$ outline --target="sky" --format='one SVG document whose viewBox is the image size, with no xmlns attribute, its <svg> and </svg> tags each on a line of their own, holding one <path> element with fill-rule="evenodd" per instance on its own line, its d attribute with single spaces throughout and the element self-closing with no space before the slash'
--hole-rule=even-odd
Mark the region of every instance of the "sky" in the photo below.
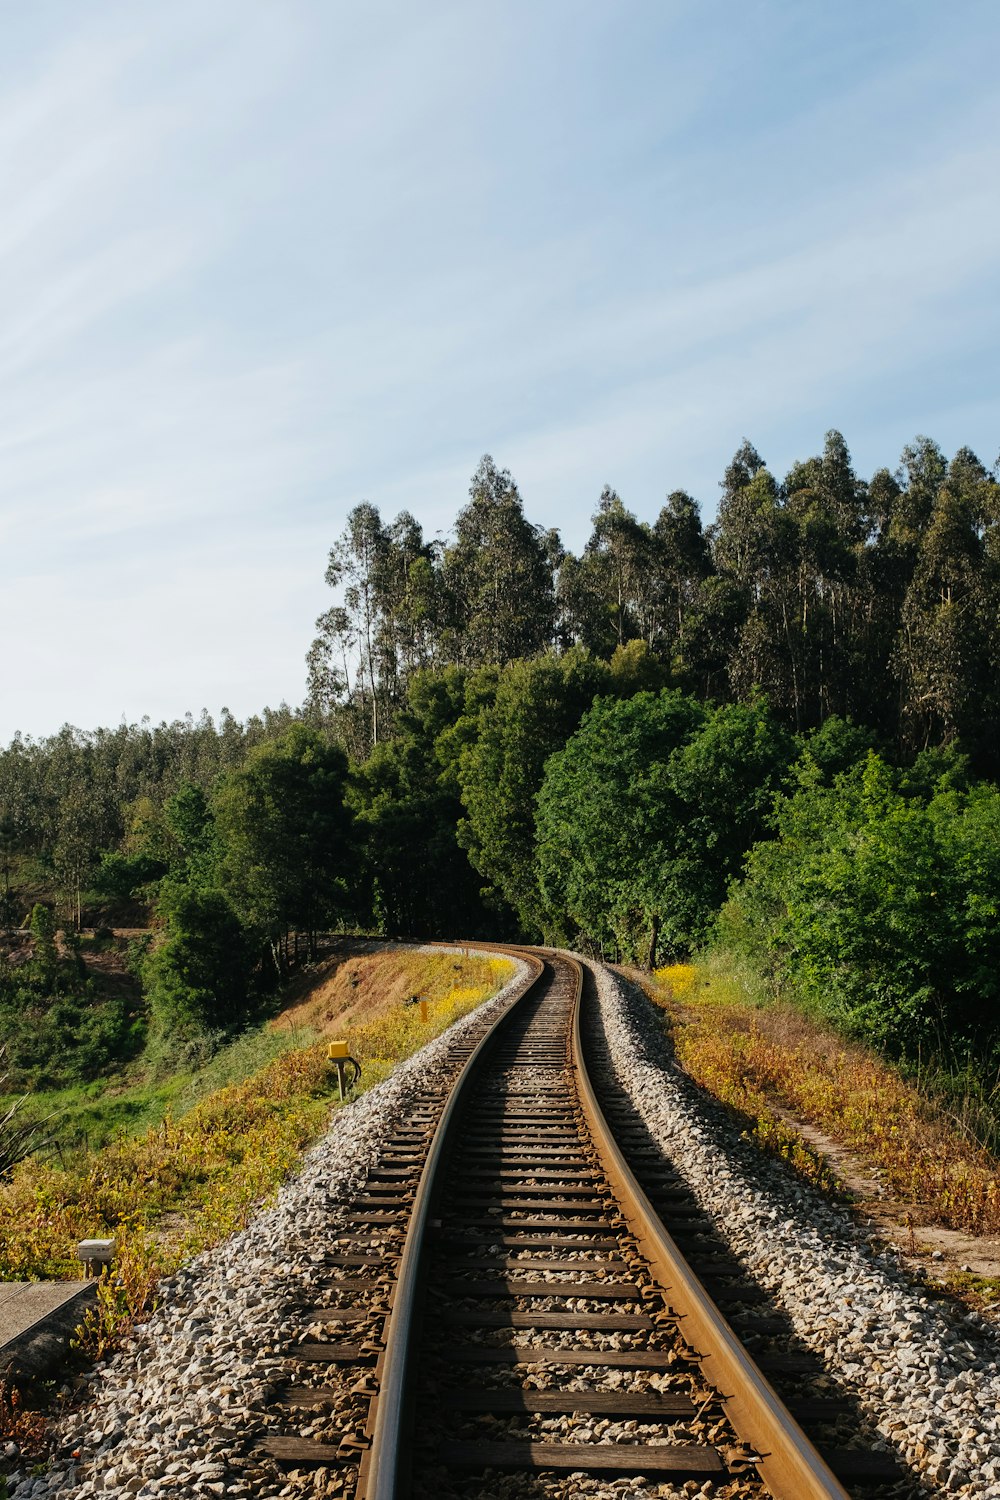
<svg viewBox="0 0 1000 1500">
<path fill-rule="evenodd" d="M 643 519 L 654 519 L 669 490 L 687 488 L 712 518 L 723 468 L 746 435 L 779 475 L 839 427 L 862 474 L 896 463 L 904 443 L 926 432 L 949 453 L 966 443 L 991 465 L 1000 451 L 1000 94 L 995 87 L 1000 11 L 994 0 L 845 0 L 821 7 L 812 0 L 530 0 L 342 4 L 332 0 L 172 0 L 170 5 L 0 0 L 0 680 L 0 741 L 81 728 L 300 703 L 315 617 L 332 602 L 323 579 L 326 555 L 355 503 L 371 500 L 387 520 L 406 507 L 431 535 L 448 532 L 484 451 L 514 474 L 529 516 L 580 549 L 605 482 Z"/>
</svg>

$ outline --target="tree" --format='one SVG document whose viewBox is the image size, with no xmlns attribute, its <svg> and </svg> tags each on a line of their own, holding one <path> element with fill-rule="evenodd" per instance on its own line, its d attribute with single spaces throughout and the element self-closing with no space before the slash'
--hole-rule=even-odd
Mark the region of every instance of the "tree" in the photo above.
<svg viewBox="0 0 1000 1500">
<path fill-rule="evenodd" d="M 731 692 L 735 698 L 747 700 L 757 691 L 764 691 L 777 710 L 800 728 L 806 718 L 807 656 L 797 590 L 798 562 L 798 538 L 795 520 L 784 505 L 781 488 L 752 448 L 747 456 L 742 448 L 727 471 L 719 520 L 711 532 L 714 564 L 721 573 L 730 575 L 743 591 L 745 616 L 727 668 Z"/>
<path fill-rule="evenodd" d="M 673 951 L 687 947 L 693 919 L 686 868 L 676 860 L 684 810 L 670 779 L 670 759 L 702 722 L 704 709 L 674 689 L 655 694 L 643 692 L 624 700 L 598 698 L 563 748 L 548 759 L 536 813 L 537 875 L 549 935 L 558 939 L 580 934 L 603 947 L 611 946 L 652 965 L 661 943 Z"/>
<path fill-rule="evenodd" d="M 934 496 L 927 526 L 918 544 L 911 581 L 903 602 L 897 662 L 900 677 L 904 734 L 911 745 L 924 749 L 932 742 L 947 743 L 959 735 L 993 742 L 996 732 L 995 644 L 997 639 L 997 610 L 1000 594 L 983 538 L 992 499 L 993 480 L 968 449 L 959 451 Z"/>
<path fill-rule="evenodd" d="M 563 657 L 514 662 L 502 670 L 488 700 L 476 706 L 477 673 L 469 681 L 467 711 L 451 742 L 464 813 L 457 833 L 473 864 L 517 914 L 525 932 L 538 932 L 544 924 L 534 864 L 535 803 L 548 755 L 561 749 L 598 693 L 612 686 L 610 669 L 578 650 Z"/>
<path fill-rule="evenodd" d="M 670 492 L 653 527 L 650 542 L 652 556 L 651 641 L 668 662 L 676 657 L 686 618 L 698 599 L 700 586 L 712 571 L 711 558 L 696 502 L 684 490 Z"/>
<path fill-rule="evenodd" d="M 51 910 L 42 903 L 35 903 L 31 913 L 30 927 L 34 945 L 34 961 L 43 985 L 48 989 L 54 985 L 58 969 L 58 952 L 56 942 L 56 924 Z"/>
<path fill-rule="evenodd" d="M 384 563 L 388 542 L 378 509 L 369 502 L 362 502 L 350 511 L 344 533 L 330 551 L 325 581 L 332 587 L 343 587 L 349 633 L 344 618 L 335 610 L 317 622 L 321 627 L 341 627 L 339 634 L 358 647 L 359 657 L 356 684 L 364 698 L 366 686 L 370 689 L 371 741 L 377 744 L 379 736 L 379 674 L 378 645 L 380 602 L 378 594 L 379 576 Z M 349 696 L 351 692 L 350 676 L 345 668 L 344 685 Z"/>
<path fill-rule="evenodd" d="M 457 828 L 463 810 L 454 778 L 446 774 L 437 749 L 437 738 L 456 724 L 464 709 L 466 673 L 451 666 L 437 673 L 419 672 L 411 679 L 406 705 L 399 715 L 394 738 L 374 749 L 366 762 L 353 771 L 348 799 L 356 817 L 356 833 L 366 877 L 367 919 L 387 933 L 428 936 L 444 934 L 495 935 L 495 921 L 480 899 L 480 879 L 457 840 Z"/>
<path fill-rule="evenodd" d="M 555 607 L 549 537 L 525 518 L 521 498 L 508 470 L 499 470 L 490 456 L 485 454 L 472 478 L 469 502 L 457 517 L 454 543 L 445 550 L 442 582 L 449 614 L 445 651 L 451 660 L 475 666 L 487 663 L 502 664 L 546 650 L 554 639 Z"/>
<path fill-rule="evenodd" d="M 755 697 L 750 703 L 725 705 L 710 711 L 702 723 L 670 758 L 669 784 L 684 809 L 674 855 L 683 868 L 688 894 L 688 944 L 704 941 L 731 882 L 740 874 L 746 854 L 769 830 L 775 795 L 786 781 L 797 752 L 796 741 L 771 712 L 763 697 Z"/>
<path fill-rule="evenodd" d="M 984 784 L 967 791 L 941 789 L 926 796 L 901 794 L 893 768 L 872 754 L 824 786 L 818 767 L 804 767 L 796 789 L 777 804 L 777 838 L 752 850 L 743 882 L 735 888 L 719 922 L 724 941 L 744 951 L 775 984 L 786 987 L 848 1031 L 913 1059 L 922 1047 L 952 1052 L 997 1047 L 1000 958 L 997 891 L 1000 886 L 1000 791 Z"/>
<path fill-rule="evenodd" d="M 168 879 L 162 884 L 157 912 L 164 925 L 163 935 L 144 961 L 143 978 L 154 1024 L 165 1035 L 189 1037 L 228 1029 L 248 1019 L 251 952 L 241 921 L 221 890 L 195 888 L 183 881 Z"/>
<path fill-rule="evenodd" d="M 612 644 L 618 647 L 636 637 L 648 640 L 652 625 L 650 589 L 652 552 L 650 533 L 624 505 L 618 493 L 604 485 L 593 520 L 593 529 L 585 554 L 592 559 Z"/>
<path fill-rule="evenodd" d="M 903 547 L 915 551 L 929 522 L 937 493 L 946 476 L 947 465 L 939 446 L 932 440 L 924 436 L 918 436 L 913 443 L 904 447 L 896 482 L 903 481 L 895 500 L 890 520 L 890 533 L 893 539 Z"/>
<path fill-rule="evenodd" d="M 219 842 L 223 888 L 247 929 L 269 943 L 278 973 L 287 972 L 289 933 L 305 932 L 313 955 L 320 923 L 344 908 L 351 855 L 351 816 L 344 799 L 348 763 L 342 751 L 316 731 L 295 723 L 280 738 L 254 748 L 241 768 L 224 779 L 212 802 Z"/>
<path fill-rule="evenodd" d="M 211 861 L 215 855 L 214 820 L 207 795 L 201 787 L 185 780 L 165 803 L 163 810 L 163 823 L 173 845 L 167 856 L 174 868 L 190 869 L 192 865 Z"/>
</svg>

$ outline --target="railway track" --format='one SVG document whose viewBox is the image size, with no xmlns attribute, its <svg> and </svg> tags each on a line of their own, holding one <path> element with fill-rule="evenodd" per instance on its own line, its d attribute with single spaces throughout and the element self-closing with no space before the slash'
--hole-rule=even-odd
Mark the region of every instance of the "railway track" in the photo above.
<svg viewBox="0 0 1000 1500">
<path fill-rule="evenodd" d="M 534 976 L 500 1019 L 451 1050 L 436 1089 L 423 1096 L 405 1127 L 394 1132 L 350 1212 L 351 1229 L 317 1256 L 316 1303 L 304 1309 L 288 1354 L 289 1383 L 279 1393 L 288 1431 L 266 1442 L 264 1451 L 319 1492 L 375 1500 L 461 1496 L 560 1496 L 619 1493 L 817 1500 L 850 1495 L 915 1496 L 923 1493 L 862 1433 L 860 1417 L 749 1282 L 617 1091 L 592 1012 L 595 1003 L 585 968 L 565 956 L 521 950 Z M 773 1384 L 748 1352 L 756 1346 Z"/>
</svg>

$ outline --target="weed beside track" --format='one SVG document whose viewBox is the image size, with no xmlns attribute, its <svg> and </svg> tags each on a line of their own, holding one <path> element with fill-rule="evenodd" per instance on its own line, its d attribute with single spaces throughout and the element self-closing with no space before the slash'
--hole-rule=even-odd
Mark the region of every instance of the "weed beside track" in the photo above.
<svg viewBox="0 0 1000 1500">
<path fill-rule="evenodd" d="M 665 1013 L 677 1059 L 700 1085 L 747 1118 L 749 1137 L 764 1148 L 790 1161 L 799 1172 L 828 1190 L 837 1191 L 837 1180 L 822 1157 L 780 1115 L 786 1109 L 837 1139 L 878 1172 L 885 1189 L 923 1221 L 974 1234 L 1000 1233 L 1000 1179 L 996 1157 L 962 1136 L 941 1107 L 869 1050 L 850 1042 L 786 1004 L 753 1005 L 729 976 L 712 965 L 672 965 L 644 978 L 647 993 Z"/>
<path fill-rule="evenodd" d="M 337 1105 L 335 1078 L 326 1060 L 326 1044 L 312 1028 L 297 1033 L 310 1043 L 288 1049 L 249 1077 L 212 1091 L 176 1120 L 169 1116 L 135 1137 L 122 1136 L 98 1150 L 81 1149 L 60 1161 L 26 1160 L 0 1188 L 0 1280 L 73 1279 L 81 1272 L 74 1249 L 82 1238 L 116 1237 L 115 1273 L 100 1284 L 98 1306 L 84 1331 L 81 1350 L 90 1356 L 105 1352 L 154 1300 L 157 1281 L 190 1257 L 242 1227 L 297 1164 L 305 1147 L 321 1133 Z M 350 1031 L 351 1051 L 363 1065 L 360 1093 L 386 1077 L 394 1066 L 496 992 L 513 972 L 508 960 L 466 957 L 457 975 L 451 952 L 439 954 L 419 956 L 419 973 L 441 970 L 424 1020 L 419 1007 L 370 1001 Z M 364 995 L 364 978 L 357 985 L 358 1010 Z"/>
</svg>

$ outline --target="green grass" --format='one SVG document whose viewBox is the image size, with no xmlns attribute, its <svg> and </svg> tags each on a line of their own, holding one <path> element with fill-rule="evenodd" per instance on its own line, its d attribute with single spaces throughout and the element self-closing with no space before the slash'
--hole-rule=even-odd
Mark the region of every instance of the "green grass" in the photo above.
<svg viewBox="0 0 1000 1500">
<path fill-rule="evenodd" d="M 170 1070 L 170 1050 L 154 1045 L 119 1074 L 63 1089 L 36 1092 L 27 1097 L 23 1106 L 25 1117 L 48 1121 L 46 1134 L 52 1141 L 51 1153 L 57 1160 L 78 1149 L 98 1150 L 120 1138 L 141 1136 L 168 1117 L 182 1116 L 210 1093 L 242 1082 L 288 1051 L 309 1047 L 318 1037 L 311 1028 L 271 1029 L 264 1021 L 224 1046 L 207 1060 Z M 0 1096 L 0 1112 L 6 1109 L 13 1096 Z"/>
<path fill-rule="evenodd" d="M 90 1109 L 96 1131 L 119 1130 L 104 1146 L 69 1150 L 62 1158 L 23 1160 L 0 1185 L 0 1280 L 72 1276 L 79 1271 L 73 1248 L 82 1238 L 116 1238 L 115 1276 L 101 1279 L 97 1310 L 89 1315 L 81 1347 L 97 1355 L 117 1342 L 140 1311 L 151 1304 L 159 1276 L 246 1224 L 299 1161 L 304 1148 L 322 1132 L 340 1101 L 324 1042 L 311 1028 L 278 1028 L 245 1034 L 211 1059 L 155 1087 L 65 1091 L 77 1121 Z M 351 1034 L 352 1051 L 365 1067 L 360 1092 L 497 991 L 511 973 L 508 960 L 486 959 L 481 983 L 454 987 L 451 954 L 435 959 L 443 973 L 442 994 L 428 1003 L 428 1020 L 396 999 L 384 999 Z"/>
</svg>

